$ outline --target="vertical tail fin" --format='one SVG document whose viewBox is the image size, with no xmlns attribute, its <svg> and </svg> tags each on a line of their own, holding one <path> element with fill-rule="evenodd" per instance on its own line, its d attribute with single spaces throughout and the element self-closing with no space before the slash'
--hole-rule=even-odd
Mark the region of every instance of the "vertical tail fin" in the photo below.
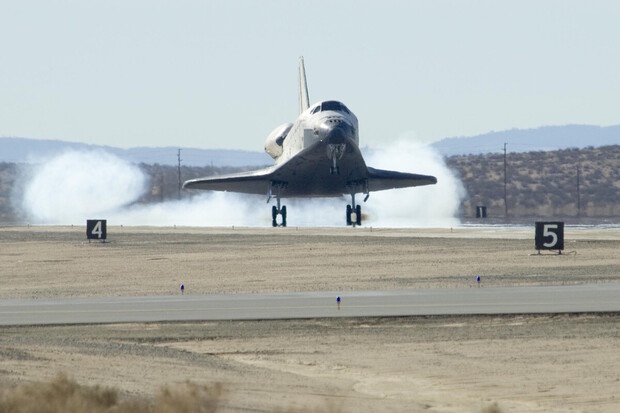
<svg viewBox="0 0 620 413">
<path fill-rule="evenodd" d="M 307 83 L 305 69 L 304 61 L 303 57 L 300 57 L 299 68 L 299 100 L 300 114 L 304 111 L 309 108 L 309 100 Z"/>
</svg>

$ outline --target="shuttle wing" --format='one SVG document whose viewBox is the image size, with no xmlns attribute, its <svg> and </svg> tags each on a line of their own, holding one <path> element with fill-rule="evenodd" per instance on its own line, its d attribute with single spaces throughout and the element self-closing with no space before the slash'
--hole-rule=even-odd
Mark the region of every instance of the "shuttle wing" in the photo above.
<svg viewBox="0 0 620 413">
<path fill-rule="evenodd" d="M 416 174 L 385 170 L 368 167 L 368 188 L 370 192 L 392 189 L 419 186 L 437 184 L 437 179 L 433 176 Z"/>
<path fill-rule="evenodd" d="M 273 167 L 252 171 L 201 178 L 186 181 L 183 185 L 183 188 L 192 189 L 201 189 L 217 191 L 224 191 L 264 195 L 269 193 L 270 183 L 274 173 L 277 168 Z"/>
<path fill-rule="evenodd" d="M 263 195 L 268 194 L 273 181 L 287 181 L 297 176 L 303 176 L 310 172 L 304 170 L 300 165 L 294 166 L 295 162 L 288 162 L 280 165 L 253 171 L 200 178 L 186 181 L 183 186 L 184 189 L 197 189 L 254 194 Z M 437 184 L 437 179 L 432 176 L 377 169 L 368 166 L 367 170 L 368 190 L 372 192 L 391 189 Z M 323 196 L 327 194 L 345 194 L 348 190 L 344 182 L 338 184 L 334 182 L 335 187 L 317 189 L 312 185 L 305 186 L 302 181 L 300 189 L 295 185 L 287 189 L 287 196 Z"/>
</svg>

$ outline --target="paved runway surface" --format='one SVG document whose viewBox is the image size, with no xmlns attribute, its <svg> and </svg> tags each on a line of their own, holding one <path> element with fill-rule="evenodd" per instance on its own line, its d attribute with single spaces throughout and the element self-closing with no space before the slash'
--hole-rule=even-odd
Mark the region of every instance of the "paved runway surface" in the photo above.
<svg viewBox="0 0 620 413">
<path fill-rule="evenodd" d="M 487 288 L 427 289 L 380 292 L 322 292 L 275 294 L 193 295 L 133 297 L 42 299 L 0 300 L 0 325 L 34 325 L 174 321 L 313 318 L 330 317 L 406 316 L 419 315 L 496 314 L 606 312 L 620 312 L 620 283 L 564 286 L 542 286 Z M 338 296 L 342 298 L 339 306 L 337 302 Z"/>
</svg>

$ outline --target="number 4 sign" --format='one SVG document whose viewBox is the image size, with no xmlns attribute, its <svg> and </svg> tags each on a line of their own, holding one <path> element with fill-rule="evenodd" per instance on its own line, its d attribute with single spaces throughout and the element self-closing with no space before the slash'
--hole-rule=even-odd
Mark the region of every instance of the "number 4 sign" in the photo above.
<svg viewBox="0 0 620 413">
<path fill-rule="evenodd" d="M 87 220 L 87 225 L 86 230 L 88 240 L 106 240 L 107 234 L 107 220 Z"/>
<path fill-rule="evenodd" d="M 564 222 L 536 222 L 535 239 L 535 248 L 540 251 L 541 250 L 558 250 L 560 254 L 564 247 Z"/>
</svg>

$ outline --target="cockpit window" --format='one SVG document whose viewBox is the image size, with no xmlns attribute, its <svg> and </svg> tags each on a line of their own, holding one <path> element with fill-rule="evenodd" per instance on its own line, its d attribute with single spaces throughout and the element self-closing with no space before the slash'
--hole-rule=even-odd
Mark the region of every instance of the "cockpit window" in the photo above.
<svg viewBox="0 0 620 413">
<path fill-rule="evenodd" d="M 321 106 L 319 105 L 317 105 L 311 112 L 311 114 L 314 114 L 320 111 L 321 110 Z"/>
<path fill-rule="evenodd" d="M 337 111 L 341 112 L 350 113 L 349 109 L 343 104 L 337 101 L 326 101 L 321 104 L 320 109 L 322 111 Z"/>
</svg>

